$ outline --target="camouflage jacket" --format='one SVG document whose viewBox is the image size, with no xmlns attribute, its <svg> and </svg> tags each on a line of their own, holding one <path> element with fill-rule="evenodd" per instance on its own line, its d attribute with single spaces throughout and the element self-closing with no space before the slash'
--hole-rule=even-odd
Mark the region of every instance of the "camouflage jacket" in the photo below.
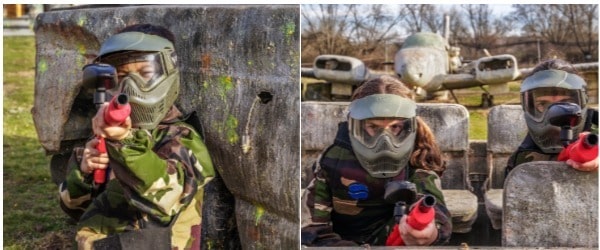
<svg viewBox="0 0 600 250">
<path fill-rule="evenodd" d="M 347 123 L 341 123 L 334 144 L 324 151 L 314 168 L 315 176 L 309 185 L 303 198 L 304 215 L 308 216 L 303 222 L 301 233 L 302 245 L 327 246 L 335 246 L 365 244 L 374 245 L 384 245 L 387 238 L 390 233 L 395 222 L 393 217 L 394 205 L 384 201 L 385 184 L 390 181 L 401 180 L 408 180 L 416 184 L 419 199 L 424 194 L 431 194 L 437 199 L 435 219 L 438 229 L 438 238 L 434 244 L 443 244 L 448 241 L 452 230 L 450 213 L 445 206 L 444 198 L 442 194 L 440 178 L 434 172 L 416 169 L 408 165 L 399 175 L 387 179 L 375 178 L 369 175 L 360 164 L 353 153 L 348 134 Z"/>
<path fill-rule="evenodd" d="M 172 246 L 191 246 L 199 243 L 199 236 L 203 187 L 215 174 L 210 156 L 198 133 L 189 125 L 179 120 L 181 113 L 174 107 L 157 128 L 152 130 L 133 129 L 131 136 L 121 141 L 106 143 L 110 161 L 107 173 L 111 178 L 100 188 L 93 187 L 93 178 L 91 174 L 85 174 L 80 171 L 83 148 L 76 148 L 69 162 L 66 180 L 60 186 L 61 207 L 69 215 L 79 221 L 78 230 L 78 241 L 81 241 L 79 232 L 86 231 L 90 234 L 107 235 L 148 227 L 149 223 L 161 227 L 170 226 L 172 229 Z"/>
<path fill-rule="evenodd" d="M 527 162 L 540 161 L 556 161 L 559 154 L 554 154 L 544 153 L 535 143 L 529 134 L 527 135 L 521 144 L 516 151 L 512 153 L 507 162 L 507 165 L 505 171 L 505 176 L 508 176 L 509 172 L 519 165 Z M 598 111 L 593 109 L 588 109 L 585 123 L 583 131 L 588 131 L 597 135 L 598 131 Z"/>
</svg>

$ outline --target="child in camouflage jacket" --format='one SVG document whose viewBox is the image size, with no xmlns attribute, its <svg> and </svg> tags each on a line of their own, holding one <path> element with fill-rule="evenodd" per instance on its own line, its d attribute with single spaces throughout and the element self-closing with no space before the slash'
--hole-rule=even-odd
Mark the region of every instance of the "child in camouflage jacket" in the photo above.
<svg viewBox="0 0 600 250">
<path fill-rule="evenodd" d="M 110 38 L 102 46 L 97 61 L 115 66 L 118 77 L 117 87 L 109 92 L 113 94 L 124 93 L 130 97 L 131 114 L 123 124 L 115 126 L 106 124 L 102 115 L 107 107 L 106 103 L 101 106 L 92 122 L 94 133 L 105 138 L 108 154 L 95 150 L 99 142 L 95 137 L 88 141 L 84 148 L 75 148 L 68 165 L 67 179 L 60 186 L 61 209 L 78 221 L 77 242 L 80 249 L 90 249 L 98 240 L 124 232 L 138 232 L 150 228 L 167 228 L 168 245 L 174 249 L 198 249 L 200 245 L 200 231 L 203 188 L 215 175 L 210 155 L 200 136 L 193 127 L 183 122 L 183 115 L 174 104 L 179 90 L 179 77 L 173 43 L 173 34 L 161 27 L 144 24 L 128 27 Z M 91 175 L 98 169 L 106 169 L 107 175 L 105 184 L 95 184 Z M 152 235 L 158 238 L 166 235 Z"/>
<path fill-rule="evenodd" d="M 303 245 L 322 246 L 341 246 L 365 244 L 374 245 L 385 245 L 388 238 L 400 236 L 406 245 L 438 245 L 448 242 L 452 229 L 450 213 L 446 208 L 441 188 L 440 177 L 445 168 L 439 149 L 428 126 L 416 115 L 416 105 L 411 98 L 410 90 L 395 78 L 383 76 L 366 82 L 356 89 L 349 107 L 348 122 L 340 123 L 334 143 L 322 153 L 314 168 L 314 178 L 310 183 L 303 198 L 303 209 L 309 217 L 303 219 L 301 234 Z M 410 181 L 416 185 L 417 199 L 427 194 L 436 197 L 435 218 L 422 230 L 415 230 L 407 224 L 405 215 L 397 225 L 394 219 L 394 204 L 384 199 L 386 184 L 397 181 Z"/>
</svg>

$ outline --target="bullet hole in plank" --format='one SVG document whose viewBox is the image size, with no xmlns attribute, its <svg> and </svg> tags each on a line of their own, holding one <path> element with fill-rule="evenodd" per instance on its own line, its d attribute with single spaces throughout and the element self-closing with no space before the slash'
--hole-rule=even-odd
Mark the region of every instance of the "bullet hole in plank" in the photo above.
<svg viewBox="0 0 600 250">
<path fill-rule="evenodd" d="M 258 94 L 258 96 L 261 100 L 261 103 L 265 104 L 271 101 L 273 97 L 273 95 L 271 93 L 263 91 Z"/>
</svg>

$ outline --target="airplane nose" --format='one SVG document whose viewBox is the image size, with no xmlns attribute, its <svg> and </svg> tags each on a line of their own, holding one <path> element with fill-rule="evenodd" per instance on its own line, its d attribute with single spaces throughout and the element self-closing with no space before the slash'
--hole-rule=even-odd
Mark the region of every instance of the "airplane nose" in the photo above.
<svg viewBox="0 0 600 250">
<path fill-rule="evenodd" d="M 413 75 L 415 79 L 420 80 L 421 79 L 423 74 L 421 73 L 413 73 L 415 74 L 411 74 Z"/>
<path fill-rule="evenodd" d="M 428 57 L 422 56 L 418 56 L 414 54 L 407 54 L 405 50 L 405 53 L 401 54 L 396 58 L 395 65 L 396 72 L 400 77 L 402 82 L 411 87 L 424 87 L 424 85 L 427 85 L 430 77 L 429 71 L 431 66 L 428 62 Z"/>
<path fill-rule="evenodd" d="M 415 86 L 420 86 L 422 83 L 423 75 L 424 75 L 422 71 L 414 69 L 410 69 L 406 67 L 402 67 L 401 73 L 399 74 L 404 82 L 404 83 Z"/>
</svg>

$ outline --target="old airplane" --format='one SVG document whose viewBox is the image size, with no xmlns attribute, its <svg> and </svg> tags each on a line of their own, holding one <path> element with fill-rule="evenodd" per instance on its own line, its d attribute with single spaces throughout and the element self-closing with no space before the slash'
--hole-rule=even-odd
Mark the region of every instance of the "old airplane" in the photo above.
<svg viewBox="0 0 600 250">
<path fill-rule="evenodd" d="M 516 58 L 511 54 L 490 55 L 465 63 L 460 60 L 460 48 L 448 45 L 447 39 L 437 34 L 428 32 L 420 32 L 407 37 L 402 46 L 396 53 L 394 61 L 394 73 L 405 83 L 411 86 L 419 96 L 425 96 L 429 99 L 447 99 L 448 91 L 458 104 L 458 101 L 452 90 L 479 86 L 484 92 L 482 96 L 482 107 L 493 106 L 493 95 L 509 92 L 508 82 L 521 79 L 531 72 L 532 68 L 519 69 Z M 349 96 L 353 88 L 363 81 L 381 74 L 368 69 L 362 61 L 353 57 L 337 55 L 320 55 L 315 60 L 312 68 L 302 68 L 301 73 L 302 77 L 309 77 L 324 80 L 331 83 L 331 95 Z M 598 62 L 574 64 L 575 68 L 582 72 L 598 72 Z M 488 85 L 488 90 L 482 87 Z"/>
</svg>

